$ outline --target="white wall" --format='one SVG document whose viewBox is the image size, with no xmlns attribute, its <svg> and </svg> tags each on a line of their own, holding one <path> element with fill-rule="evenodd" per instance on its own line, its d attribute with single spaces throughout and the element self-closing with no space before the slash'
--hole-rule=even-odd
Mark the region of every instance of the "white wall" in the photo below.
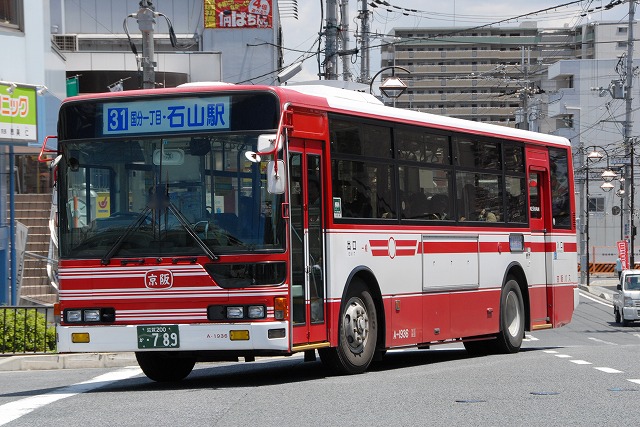
<svg viewBox="0 0 640 427">
<path fill-rule="evenodd" d="M 182 53 L 164 53 L 156 54 L 157 67 L 156 72 L 173 72 L 189 74 L 191 81 L 219 81 L 221 77 L 221 62 L 219 53 L 205 52 L 186 52 Z M 136 59 L 132 53 L 118 52 L 75 52 L 66 54 L 68 70 L 135 71 L 137 67 Z"/>
</svg>

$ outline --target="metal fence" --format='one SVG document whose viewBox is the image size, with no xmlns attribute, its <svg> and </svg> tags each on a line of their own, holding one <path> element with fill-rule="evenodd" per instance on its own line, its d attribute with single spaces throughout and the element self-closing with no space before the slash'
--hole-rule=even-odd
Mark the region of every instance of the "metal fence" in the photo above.
<svg viewBox="0 0 640 427">
<path fill-rule="evenodd" d="M 4 355 L 21 354 L 33 354 L 52 353 L 56 351 L 56 340 L 53 307 L 29 306 L 0 306 L 0 354 Z"/>
</svg>

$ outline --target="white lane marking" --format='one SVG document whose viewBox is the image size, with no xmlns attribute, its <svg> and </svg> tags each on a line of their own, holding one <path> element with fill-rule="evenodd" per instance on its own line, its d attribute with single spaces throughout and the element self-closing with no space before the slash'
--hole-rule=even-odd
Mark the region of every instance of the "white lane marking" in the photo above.
<svg viewBox="0 0 640 427">
<path fill-rule="evenodd" d="M 584 291 L 580 291 L 580 296 L 590 300 L 597 303 L 610 307 L 614 307 L 613 306 L 612 304 L 602 300 L 602 299 L 591 296 L 585 292 Z"/>
<path fill-rule="evenodd" d="M 525 339 L 524 337 L 523 341 L 538 341 L 539 339 L 531 335 L 525 335 Z"/>
<path fill-rule="evenodd" d="M 558 353 L 557 351 L 553 350 L 543 350 L 543 352 L 550 354 L 554 354 Z"/>
<path fill-rule="evenodd" d="M 605 344 L 612 345 L 619 345 L 616 343 L 610 342 L 602 340 L 597 338 L 591 337 L 588 338 L 588 339 L 593 341 Z"/>
<path fill-rule="evenodd" d="M 632 334 L 635 336 L 639 338 L 640 338 L 640 334 Z"/>
<path fill-rule="evenodd" d="M 143 373 L 138 367 L 129 367 L 95 377 L 89 380 L 58 389 L 48 393 L 29 397 L 8 403 L 0 406 L 0 426 L 15 420 L 35 410 L 53 402 L 102 387 L 117 381 L 127 379 Z"/>
<path fill-rule="evenodd" d="M 626 381 L 629 381 L 633 383 L 640 384 L 640 379 L 629 379 Z"/>
<path fill-rule="evenodd" d="M 592 363 L 587 361 L 581 360 L 570 360 L 570 362 L 580 365 L 591 365 Z"/>
<path fill-rule="evenodd" d="M 563 358 L 571 358 L 572 356 L 564 354 L 555 354 L 556 357 Z"/>
<path fill-rule="evenodd" d="M 604 367 L 594 367 L 594 369 L 596 369 L 606 373 L 621 373 L 624 371 L 617 370 L 612 368 Z"/>
</svg>

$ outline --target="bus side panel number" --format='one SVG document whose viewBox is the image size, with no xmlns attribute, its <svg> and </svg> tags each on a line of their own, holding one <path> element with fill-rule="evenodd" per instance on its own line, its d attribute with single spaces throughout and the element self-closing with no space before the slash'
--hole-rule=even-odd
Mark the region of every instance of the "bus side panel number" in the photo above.
<svg viewBox="0 0 640 427">
<path fill-rule="evenodd" d="M 179 329 L 178 325 L 146 325 L 144 326 L 137 326 L 138 349 L 161 348 L 179 348 Z"/>
<path fill-rule="evenodd" d="M 109 131 L 124 131 L 128 130 L 128 108 L 108 108 L 107 113 L 107 126 Z"/>
</svg>

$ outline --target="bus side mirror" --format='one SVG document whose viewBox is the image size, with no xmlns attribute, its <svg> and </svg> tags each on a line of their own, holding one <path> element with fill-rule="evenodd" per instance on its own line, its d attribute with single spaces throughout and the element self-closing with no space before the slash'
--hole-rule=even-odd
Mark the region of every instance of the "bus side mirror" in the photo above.
<svg viewBox="0 0 640 427">
<path fill-rule="evenodd" d="M 54 160 L 52 160 L 49 166 L 50 170 L 53 170 L 59 164 L 62 159 L 62 154 L 60 154 L 56 156 Z"/>
<path fill-rule="evenodd" d="M 263 134 L 258 136 L 257 147 L 257 152 L 263 152 L 272 151 L 275 147 L 276 140 L 277 138 L 277 134 Z M 279 152 L 282 148 L 282 138 L 279 138 L 277 150 L 278 149 Z"/>
<path fill-rule="evenodd" d="M 622 290 L 622 287 L 620 283 L 617 285 L 617 290 Z"/>
<path fill-rule="evenodd" d="M 283 194 L 285 190 L 285 164 L 283 160 L 278 160 L 276 169 L 276 162 L 272 160 L 268 162 L 267 169 L 267 191 L 272 194 Z"/>
</svg>

